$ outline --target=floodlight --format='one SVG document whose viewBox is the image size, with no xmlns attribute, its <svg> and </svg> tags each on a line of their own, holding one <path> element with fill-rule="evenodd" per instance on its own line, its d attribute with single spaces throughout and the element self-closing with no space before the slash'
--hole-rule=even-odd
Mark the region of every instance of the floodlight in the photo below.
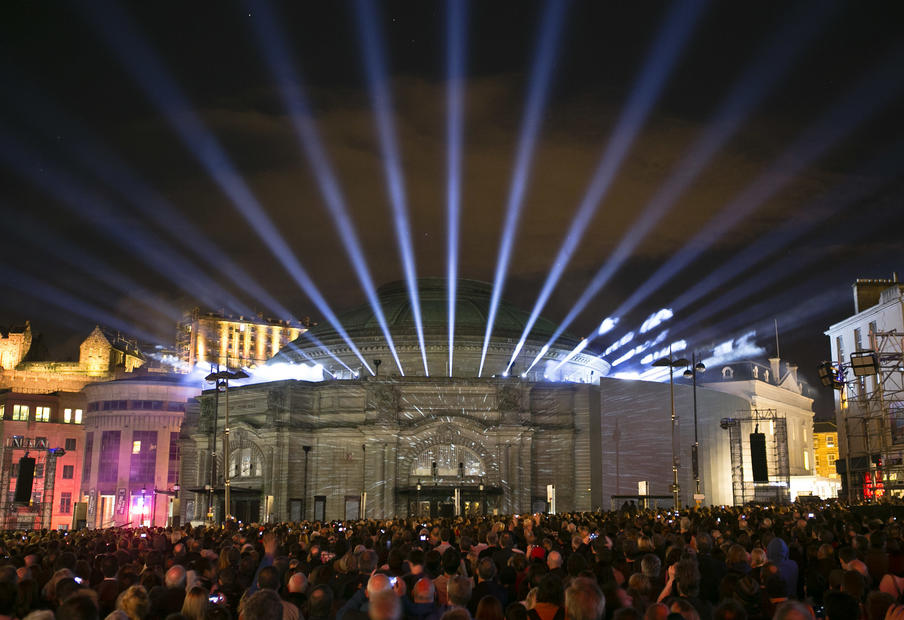
<svg viewBox="0 0 904 620">
<path fill-rule="evenodd" d="M 879 369 L 877 356 L 875 351 L 869 350 L 854 352 L 850 356 L 850 366 L 855 376 L 861 377 L 864 376 L 873 376 L 877 375 Z"/>
<path fill-rule="evenodd" d="M 824 386 L 833 388 L 834 389 L 842 389 L 843 385 L 843 377 L 839 368 L 834 363 L 825 361 L 817 366 L 817 372 L 820 380 Z"/>
</svg>

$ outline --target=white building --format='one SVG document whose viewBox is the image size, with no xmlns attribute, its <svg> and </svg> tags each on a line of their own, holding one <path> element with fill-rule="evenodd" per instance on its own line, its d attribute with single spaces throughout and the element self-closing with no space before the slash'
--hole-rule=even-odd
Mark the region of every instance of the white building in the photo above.
<svg viewBox="0 0 904 620">
<path fill-rule="evenodd" d="M 836 421 L 839 437 L 840 457 L 837 464 L 846 496 L 852 499 L 871 498 L 887 491 L 895 495 L 904 495 L 904 414 L 904 341 L 904 287 L 895 274 L 892 279 L 858 279 L 853 285 L 854 314 L 830 327 L 825 333 L 828 337 L 835 372 L 839 373 L 835 398 Z M 864 367 L 863 371 L 855 372 L 854 365 Z"/>
</svg>

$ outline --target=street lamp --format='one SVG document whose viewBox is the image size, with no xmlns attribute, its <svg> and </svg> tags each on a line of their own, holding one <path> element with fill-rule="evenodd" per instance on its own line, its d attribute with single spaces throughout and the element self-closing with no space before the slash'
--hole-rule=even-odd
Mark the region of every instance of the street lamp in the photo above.
<svg viewBox="0 0 904 620">
<path fill-rule="evenodd" d="M 698 438 L 697 394 L 696 392 L 697 384 L 697 373 L 703 373 L 706 369 L 705 365 L 701 362 L 696 362 L 695 353 L 692 356 L 691 364 L 683 373 L 686 378 L 692 378 L 693 384 L 693 403 L 694 425 L 694 443 L 692 449 L 692 466 L 695 483 L 695 495 L 699 496 L 701 492 L 700 485 L 700 477 L 698 447 L 699 447 Z"/>
<path fill-rule="evenodd" d="M 671 358 L 671 352 L 669 357 L 662 358 L 652 363 L 652 365 L 658 367 L 669 367 L 669 373 L 670 397 L 671 421 L 672 455 L 672 464 L 673 482 L 671 488 L 673 494 L 675 511 L 680 509 L 680 490 L 678 470 L 679 466 L 678 455 L 676 451 L 676 418 L 674 398 L 674 385 L 673 376 L 675 367 L 687 366 L 689 364 L 688 360 L 684 358 L 677 359 Z"/>
<path fill-rule="evenodd" d="M 302 507 L 301 520 L 302 522 L 306 520 L 306 506 L 308 495 L 308 459 L 312 446 L 308 445 L 304 445 L 303 448 L 305 456 L 304 483 L 304 495 L 302 501 Z"/>
<path fill-rule="evenodd" d="M 223 446 L 224 450 L 224 494 L 225 510 L 224 521 L 229 521 L 231 517 L 229 459 L 230 455 L 229 446 L 229 379 L 233 380 L 247 378 L 249 375 L 240 369 L 235 371 L 230 371 L 228 369 L 209 374 L 205 379 L 210 382 L 214 382 L 219 393 L 219 386 L 221 381 L 223 382 L 225 398 L 225 421 Z"/>
<path fill-rule="evenodd" d="M 419 518 L 421 513 L 420 510 L 420 495 L 422 487 L 420 479 L 418 479 L 416 485 L 416 499 L 415 516 Z"/>
</svg>

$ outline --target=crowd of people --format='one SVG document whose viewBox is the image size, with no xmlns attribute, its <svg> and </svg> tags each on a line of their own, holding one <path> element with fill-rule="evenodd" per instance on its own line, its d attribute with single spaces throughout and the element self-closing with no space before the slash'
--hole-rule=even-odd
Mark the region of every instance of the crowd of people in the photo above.
<svg viewBox="0 0 904 620">
<path fill-rule="evenodd" d="M 904 532 L 891 511 L 875 514 L 833 503 L 816 506 L 712 507 L 677 512 L 642 510 L 627 506 L 616 512 L 513 516 L 464 516 L 451 519 L 409 519 L 243 525 L 65 531 L 6 532 L 0 540 L 0 620 L 12 618 L 27 620 L 200 620 L 204 619 L 283 620 L 740 620 L 829 618 L 833 620 L 904 619 Z"/>
</svg>

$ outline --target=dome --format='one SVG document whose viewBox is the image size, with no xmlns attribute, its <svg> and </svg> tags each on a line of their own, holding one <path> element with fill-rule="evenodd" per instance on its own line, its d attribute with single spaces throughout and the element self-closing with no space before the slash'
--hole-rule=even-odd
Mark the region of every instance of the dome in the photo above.
<svg viewBox="0 0 904 620">
<path fill-rule="evenodd" d="M 477 377 L 492 292 L 491 284 L 472 280 L 459 280 L 456 292 L 455 341 L 452 373 L 448 367 L 448 307 L 447 280 L 442 278 L 423 278 L 418 281 L 421 316 L 430 375 Z M 378 288 L 378 297 L 405 376 L 425 374 L 407 285 L 401 281 L 387 284 Z M 332 373 L 342 373 L 342 368 L 334 356 L 356 371 L 364 366 L 333 326 L 322 323 L 283 349 L 277 357 L 277 361 L 318 362 Z M 372 308 L 366 304 L 338 314 L 342 326 L 373 369 L 376 358 L 381 361 L 380 374 L 400 373 Z M 482 376 L 487 377 L 505 372 L 512 352 L 530 318 L 530 313 L 502 300 L 498 307 Z M 533 326 L 522 350 L 512 368 L 512 374 L 522 374 L 557 330 L 557 324 L 540 316 Z M 586 381 L 606 374 L 610 366 L 587 349 L 587 355 L 579 354 L 555 372 L 555 378 L 566 378 L 576 374 Z M 544 353 L 543 359 L 531 369 L 531 375 L 541 378 L 566 357 L 580 340 L 564 332 Z"/>
</svg>

